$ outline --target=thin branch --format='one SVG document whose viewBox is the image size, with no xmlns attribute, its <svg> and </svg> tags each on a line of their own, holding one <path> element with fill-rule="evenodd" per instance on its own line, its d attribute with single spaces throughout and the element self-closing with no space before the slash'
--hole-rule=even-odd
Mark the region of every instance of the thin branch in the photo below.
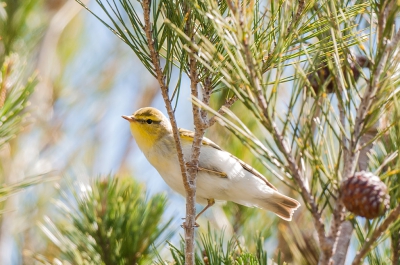
<svg viewBox="0 0 400 265">
<path fill-rule="evenodd" d="M 400 39 L 400 29 L 392 39 L 392 41 L 387 43 L 382 49 L 383 50 L 371 79 L 372 80 L 367 87 L 357 111 L 354 128 L 351 140 L 347 159 L 345 162 L 343 172 L 343 181 L 352 176 L 356 168 L 360 150 L 361 131 L 364 129 L 366 116 L 367 116 L 377 93 L 379 85 L 380 77 L 389 56 L 394 49 L 398 46 Z M 343 220 L 344 206 L 340 196 L 338 200 L 333 214 L 333 218 L 331 227 L 330 236 L 334 238 L 335 242 L 338 238 L 338 234 L 339 228 Z M 336 250 L 332 249 L 333 253 Z"/>
<path fill-rule="evenodd" d="M 186 219 L 183 226 L 185 230 L 185 264 L 194 264 L 195 260 L 195 242 L 194 238 L 195 234 L 195 224 L 196 210 L 195 206 L 196 198 L 196 180 L 198 169 L 199 160 L 202 142 L 205 130 L 204 123 L 201 116 L 200 109 L 198 106 L 192 103 L 192 108 L 195 130 L 191 151 L 191 155 L 190 162 L 187 163 L 187 167 L 189 175 L 190 190 L 186 190 Z M 191 95 L 198 98 L 198 82 L 197 63 L 193 56 L 189 54 L 189 66 L 191 85 Z"/>
<path fill-rule="evenodd" d="M 325 258 L 330 258 L 330 264 L 334 264 L 336 265 L 344 263 L 351 237 L 352 226 L 350 230 L 344 222 L 343 224 L 344 216 L 344 206 L 339 195 L 333 214 L 333 223 L 331 228 L 330 237 L 333 243 Z M 342 82 L 343 78 L 340 78 L 339 75 L 343 75 L 338 58 L 335 64 L 336 68 L 337 74 L 334 74 L 338 91 L 341 94 L 347 93 L 344 86 Z M 342 133 L 341 140 L 341 145 L 343 152 L 343 161 L 348 161 L 349 154 L 349 150 L 347 144 L 349 140 L 344 133 Z M 338 102 L 338 107 L 340 114 L 340 121 L 344 127 L 345 125 L 345 107 L 342 101 L 340 99 Z M 349 230 L 349 235 L 342 232 L 343 228 Z M 320 263 L 325 264 L 328 260 L 324 260 Z"/>
<path fill-rule="evenodd" d="M 265 127 L 271 129 L 271 132 L 279 149 L 283 154 L 287 160 L 290 172 L 293 178 L 300 189 L 303 198 L 307 204 L 311 207 L 311 211 L 316 229 L 318 234 L 320 245 L 323 252 L 328 251 L 331 245 L 325 235 L 325 228 L 315 200 L 304 183 L 304 178 L 301 174 L 301 170 L 297 167 L 296 161 L 292 154 L 289 146 L 273 121 L 268 112 L 268 106 L 263 93 L 260 79 L 253 60 L 247 38 L 243 38 L 242 43 L 246 61 L 248 74 L 249 74 L 251 85 L 255 88 L 255 92 L 258 104 L 262 111 L 262 113 L 265 119 L 262 119 L 262 122 Z M 240 24 L 243 31 L 243 16 L 240 14 Z"/>
<path fill-rule="evenodd" d="M 348 141 L 348 138 L 347 138 L 345 133 L 341 133 L 341 145 L 343 152 L 343 160 L 346 161 L 347 161 L 348 153 L 348 149 L 347 145 Z M 340 121 L 342 126 L 345 127 L 345 110 L 343 105 L 339 103 L 338 102 L 338 107 L 340 114 Z"/>
<path fill-rule="evenodd" d="M 301 15 L 305 8 L 305 0 L 298 0 L 298 8 L 296 14 L 294 18 L 291 22 L 289 26 L 286 31 L 287 36 L 286 37 L 291 34 L 293 34 L 292 30 L 296 22 L 297 23 L 298 23 L 301 17 Z"/>
<path fill-rule="evenodd" d="M 191 151 L 191 155 L 190 162 L 186 164 L 188 169 L 190 189 L 186 190 L 186 219 L 184 224 L 185 234 L 185 264 L 191 265 L 195 263 L 195 238 L 194 240 L 196 223 L 195 221 L 196 213 L 195 205 L 196 201 L 196 179 L 197 175 L 202 142 L 206 128 L 206 111 L 201 109 L 198 105 L 192 102 L 192 109 L 195 131 Z M 191 50 L 189 54 L 189 76 L 191 83 L 191 93 L 192 97 L 198 98 L 198 82 L 199 84 L 197 65 L 198 67 L 197 61 L 194 55 L 195 51 Z M 194 42 L 193 23 L 191 18 L 192 10 L 185 3 L 184 11 L 187 15 L 184 33 L 190 38 L 192 43 Z M 203 89 L 203 103 L 209 106 L 209 101 L 211 93 L 211 81 L 209 76 L 205 80 L 205 89 Z"/>
<path fill-rule="evenodd" d="M 237 101 L 238 97 L 236 95 L 225 101 L 224 105 L 218 110 L 218 113 L 221 115 L 223 115 L 225 112 L 223 107 L 228 108 L 228 109 Z M 209 119 L 208 124 L 207 126 L 210 127 L 215 124 L 215 123 L 217 120 L 217 116 L 214 116 Z"/>
<path fill-rule="evenodd" d="M 392 210 L 388 216 L 378 228 L 376 228 L 370 238 L 366 239 L 364 244 L 360 250 L 357 254 L 352 263 L 352 265 L 356 265 L 361 264 L 361 263 L 366 254 L 367 255 L 370 250 L 372 246 L 383 233 L 388 229 L 391 224 L 399 219 L 400 213 L 400 205 L 399 205 L 393 210 Z"/>
<path fill-rule="evenodd" d="M 144 28 L 153 65 L 155 69 L 157 79 L 160 86 L 162 95 L 166 106 L 167 111 L 171 124 L 173 132 L 174 139 L 183 180 L 185 191 L 190 189 L 188 174 L 186 169 L 185 162 L 181 145 L 180 140 L 179 132 L 170 99 L 168 94 L 169 88 L 165 82 L 165 77 L 161 68 L 159 55 L 156 51 L 154 41 L 152 37 L 152 27 L 150 19 L 150 12 L 151 0 L 143 0 L 142 4 L 144 16 L 144 21 L 145 23 Z"/>
<path fill-rule="evenodd" d="M 392 265 L 396 265 L 400 264 L 400 229 L 396 229 L 398 230 L 393 233 L 392 234 L 391 239 L 392 243 L 391 248 L 393 254 L 392 255 Z"/>
<path fill-rule="evenodd" d="M 272 132 L 278 147 L 285 157 L 289 165 L 290 172 L 293 178 L 300 189 L 303 198 L 305 202 L 309 204 L 313 218 L 315 227 L 317 231 L 321 248 L 323 253 L 329 249 L 331 244 L 328 239 L 325 235 L 325 228 L 320 212 L 318 211 L 318 207 L 313 196 L 311 195 L 304 182 L 304 177 L 302 176 L 294 158 L 291 153 L 288 145 L 283 137 L 279 132 L 277 127 L 275 123 L 272 123 L 273 130 Z"/>
<path fill-rule="evenodd" d="M 383 53 L 379 60 L 377 65 L 373 74 L 372 81 L 365 91 L 359 107 L 357 110 L 354 131 L 351 143 L 351 145 L 353 152 L 351 162 L 354 164 L 354 158 L 355 156 L 354 151 L 359 152 L 359 148 L 361 133 L 364 128 L 365 123 L 365 119 L 374 100 L 377 92 L 379 83 L 384 67 L 391 52 L 398 46 L 400 39 L 400 29 L 393 38 L 392 41 L 388 42 L 383 48 Z M 352 172 L 355 165 L 350 165 L 352 168 L 348 167 L 346 172 L 351 174 L 345 174 L 344 177 L 345 179 L 352 175 Z"/>
<path fill-rule="evenodd" d="M 342 223 L 340 231 L 339 239 L 337 242 L 337 247 L 335 253 L 335 254 L 332 259 L 334 265 L 343 265 L 345 262 L 348 249 L 350 242 L 351 236 L 352 238 L 353 227 L 350 221 L 346 221 Z"/>
</svg>

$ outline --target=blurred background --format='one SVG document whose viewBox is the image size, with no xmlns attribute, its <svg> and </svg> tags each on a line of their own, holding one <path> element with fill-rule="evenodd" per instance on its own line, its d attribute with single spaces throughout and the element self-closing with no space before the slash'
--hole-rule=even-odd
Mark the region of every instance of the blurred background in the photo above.
<svg viewBox="0 0 400 265">
<path fill-rule="evenodd" d="M 33 177 L 40 177 L 36 184 L 15 194 L 3 196 L 0 203 L 0 264 L 33 264 L 38 261 L 33 257 L 39 253 L 50 260 L 58 255 L 59 250 L 43 228 L 45 221 L 62 222 L 64 217 L 56 205 L 61 192 L 68 185 L 79 192 L 85 192 L 85 185 L 98 178 L 123 176 L 136 179 L 146 187 L 149 196 L 162 192 L 167 195 L 168 201 L 162 220 L 173 220 L 169 230 L 173 232 L 172 242 L 178 242 L 185 205 L 184 198 L 171 191 L 159 175 L 144 158 L 130 134 L 128 124 L 120 116 L 130 114 L 142 106 L 154 106 L 166 113 L 156 80 L 147 71 L 129 48 L 93 16 L 73 0 L 1 0 L 0 5 L 0 61 L 3 66 L 2 84 L 10 86 L 7 91 L 18 91 L 34 78 L 36 86 L 26 102 L 17 131 L 9 135 L 13 138 L 0 147 L 0 186 L 7 187 Z M 230 236 L 236 233 L 241 235 L 241 242 L 251 241 L 257 234 L 263 236 L 266 250 L 273 253 L 278 246 L 283 252 L 287 252 L 286 260 L 290 260 L 292 250 L 287 245 L 288 233 L 280 233 L 289 229 L 287 223 L 267 212 L 231 205 L 217 205 L 207 212 L 200 222 L 202 229 L 206 229 L 208 219 L 213 227 L 223 230 Z M 207 136 L 221 146 L 244 160 L 265 174 L 265 170 L 238 141 L 226 131 L 216 125 L 207 132 Z M 298 237 L 297 255 L 302 256 L 301 249 L 309 249 L 309 264 L 315 263 L 318 256 L 310 222 L 304 222 L 301 230 L 292 222 L 290 236 Z M 178 126 L 193 129 L 188 90 L 182 88 L 176 113 Z M 248 121 L 247 126 L 257 132 L 256 124 Z M 183 79 L 181 87 L 189 87 L 188 79 Z M 95 11 L 99 9 L 98 5 L 87 3 Z M 161 253 L 168 256 L 168 251 L 161 246 Z M 276 179 L 270 179 L 274 184 L 281 185 Z M 218 104 L 218 94 L 214 99 L 214 104 Z M 241 109 L 241 105 L 235 104 L 234 108 Z M 269 227 L 279 227 L 272 232 Z M 66 195 L 67 200 L 74 196 Z M 299 220 L 305 217 L 295 216 Z"/>
</svg>

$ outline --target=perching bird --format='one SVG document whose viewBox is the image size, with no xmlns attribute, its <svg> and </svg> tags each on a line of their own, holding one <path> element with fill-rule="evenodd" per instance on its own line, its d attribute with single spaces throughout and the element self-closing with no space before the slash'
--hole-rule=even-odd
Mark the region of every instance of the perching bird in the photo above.
<svg viewBox="0 0 400 265">
<path fill-rule="evenodd" d="M 301 205 L 298 201 L 282 194 L 262 175 L 253 168 L 231 154 L 223 150 L 209 139 L 203 138 L 200 154 L 197 178 L 196 202 L 202 204 L 207 203 L 207 207 L 198 214 L 196 218 L 216 201 L 231 201 L 249 207 L 258 207 L 273 212 L 284 220 L 290 221 L 294 211 Z M 138 109 L 132 116 L 121 116 L 130 122 L 131 132 L 141 150 L 149 162 L 154 166 L 165 181 L 172 189 L 184 196 L 185 191 L 170 121 L 157 109 L 150 107 Z M 184 129 L 179 129 L 184 160 L 189 162 L 194 133 Z"/>
</svg>

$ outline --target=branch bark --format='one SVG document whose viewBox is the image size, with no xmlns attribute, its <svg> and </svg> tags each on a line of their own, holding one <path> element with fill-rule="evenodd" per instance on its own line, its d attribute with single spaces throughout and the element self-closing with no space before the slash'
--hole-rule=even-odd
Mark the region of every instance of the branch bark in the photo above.
<svg viewBox="0 0 400 265">
<path fill-rule="evenodd" d="M 223 107 L 229 108 L 237 101 L 238 97 L 236 95 L 231 98 L 227 100 L 226 101 L 224 104 L 218 111 L 219 114 L 222 115 L 225 113 Z M 216 120 L 217 122 L 216 116 L 214 116 L 209 119 L 208 124 L 207 126 L 210 127 L 215 124 Z"/>
<path fill-rule="evenodd" d="M 161 89 L 162 96 L 164 100 L 172 128 L 179 162 L 186 194 L 186 200 L 187 204 L 186 209 L 186 219 L 184 224 L 185 234 L 185 242 L 186 248 L 185 253 L 185 264 L 191 265 L 194 264 L 194 240 L 195 210 L 195 181 L 197 165 L 194 169 L 192 165 L 189 170 L 187 170 L 180 140 L 180 137 L 172 105 L 168 95 L 169 89 L 165 81 L 165 76 L 161 68 L 159 54 L 157 53 L 152 35 L 152 26 L 150 18 L 150 14 L 151 0 L 144 0 L 142 4 L 144 15 L 144 28 L 152 61 L 155 71 L 157 79 Z M 200 141 L 200 144 L 202 138 L 197 135 L 195 137 L 194 145 Z M 196 155 L 192 153 L 192 162 Z M 194 175 L 190 175 L 191 172 Z"/>
<path fill-rule="evenodd" d="M 392 265 L 396 265 L 400 264 L 400 229 L 396 229 L 398 230 L 393 233 L 392 232 L 391 238 L 392 244 L 391 249 L 393 254 L 392 255 Z"/>
<path fill-rule="evenodd" d="M 332 259 L 334 265 L 342 265 L 345 263 L 346 259 L 347 251 L 350 244 L 350 240 L 352 235 L 353 229 L 353 227 L 350 221 L 346 221 L 344 222 L 343 222 L 340 228 L 340 232 L 338 241 L 337 242 L 337 247 L 335 253 L 335 254 Z"/>
<path fill-rule="evenodd" d="M 194 264 L 195 252 L 194 246 L 195 226 L 195 221 L 196 211 L 195 207 L 196 189 L 196 180 L 202 140 L 205 132 L 205 128 L 204 123 L 201 117 L 200 110 L 198 106 L 192 103 L 192 108 L 195 130 L 191 153 L 190 161 L 187 165 L 189 176 L 190 189 L 186 191 L 186 219 L 184 224 L 185 234 L 185 241 L 186 245 L 185 252 L 185 264 Z M 191 86 L 191 94 L 197 98 L 198 96 L 198 92 L 197 63 L 193 56 L 190 56 L 189 63 Z"/>
<path fill-rule="evenodd" d="M 161 90 L 162 96 L 164 100 L 169 118 L 172 126 L 173 134 L 176 146 L 177 151 L 185 189 L 189 189 L 188 175 L 186 169 L 185 162 L 180 141 L 179 132 L 175 118 L 173 108 L 168 95 L 169 89 L 165 82 L 165 77 L 162 71 L 160 64 L 160 60 L 159 55 L 156 51 L 153 38 L 152 37 L 152 27 L 150 19 L 150 12 L 151 0 L 144 0 L 142 6 L 143 6 L 145 26 L 144 27 L 152 60 L 155 70 L 157 76 L 157 80 L 160 86 Z"/>
</svg>

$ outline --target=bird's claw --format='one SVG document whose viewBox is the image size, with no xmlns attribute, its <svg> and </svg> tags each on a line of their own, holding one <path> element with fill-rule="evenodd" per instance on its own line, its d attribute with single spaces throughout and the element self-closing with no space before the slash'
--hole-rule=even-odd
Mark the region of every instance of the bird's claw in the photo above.
<svg viewBox="0 0 400 265">
<path fill-rule="evenodd" d="M 196 228 L 200 227 L 200 226 L 196 221 L 193 227 Z M 180 226 L 183 228 L 185 227 L 186 223 L 187 222 L 182 222 L 184 223 Z M 184 219 L 186 218 L 181 218 Z"/>
</svg>

